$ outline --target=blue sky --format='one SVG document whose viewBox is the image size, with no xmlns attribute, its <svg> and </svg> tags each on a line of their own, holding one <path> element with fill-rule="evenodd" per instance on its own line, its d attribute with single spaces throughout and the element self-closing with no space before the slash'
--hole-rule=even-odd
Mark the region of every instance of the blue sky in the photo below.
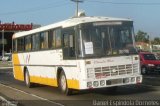
<svg viewBox="0 0 160 106">
<path fill-rule="evenodd" d="M 87 16 L 105 16 L 114 17 L 127 18 L 131 18 L 134 22 L 135 32 L 137 32 L 137 30 L 141 30 L 145 32 L 146 32 L 153 37 L 160 37 L 160 0 L 84 0 L 84 2 L 80 4 L 80 9 L 84 10 L 85 11 Z M 67 19 L 75 14 L 75 10 L 76 6 L 75 3 L 74 3 L 69 0 L 1 0 L 0 13 L 0 19 L 2 23 L 9 23 L 14 21 L 16 23 L 25 24 L 32 23 L 44 25 L 50 24 L 59 21 Z"/>
</svg>

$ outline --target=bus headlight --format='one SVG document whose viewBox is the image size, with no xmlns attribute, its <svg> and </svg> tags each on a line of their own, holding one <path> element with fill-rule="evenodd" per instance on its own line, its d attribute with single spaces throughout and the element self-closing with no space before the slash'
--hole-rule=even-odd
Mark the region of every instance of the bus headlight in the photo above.
<svg viewBox="0 0 160 106">
<path fill-rule="evenodd" d="M 100 81 L 100 86 L 104 86 L 105 85 L 105 81 L 103 80 Z"/>
<path fill-rule="evenodd" d="M 129 83 L 129 78 L 124 78 L 123 81 L 123 83 Z"/>
<path fill-rule="evenodd" d="M 91 88 L 92 86 L 92 82 L 87 82 L 87 87 Z"/>
<path fill-rule="evenodd" d="M 99 85 L 98 81 L 94 81 L 93 84 L 94 87 L 98 87 Z"/>
<path fill-rule="evenodd" d="M 131 82 L 135 82 L 135 77 L 132 77 L 131 80 Z"/>
<path fill-rule="evenodd" d="M 136 77 L 136 82 L 139 83 L 141 82 L 141 77 Z"/>
<path fill-rule="evenodd" d="M 112 84 L 110 80 L 107 80 L 106 83 L 106 85 L 111 85 Z"/>
</svg>

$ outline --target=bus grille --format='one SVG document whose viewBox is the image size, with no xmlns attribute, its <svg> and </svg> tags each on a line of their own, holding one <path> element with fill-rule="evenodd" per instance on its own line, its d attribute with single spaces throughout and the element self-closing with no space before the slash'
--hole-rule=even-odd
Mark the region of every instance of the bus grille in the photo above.
<svg viewBox="0 0 160 106">
<path fill-rule="evenodd" d="M 126 75 L 131 74 L 138 73 L 139 68 L 138 70 L 138 64 L 128 64 L 126 65 L 111 66 L 105 67 L 99 67 L 91 69 L 87 69 L 87 77 L 90 78 L 104 78 L 109 76 L 113 76 Z"/>
</svg>

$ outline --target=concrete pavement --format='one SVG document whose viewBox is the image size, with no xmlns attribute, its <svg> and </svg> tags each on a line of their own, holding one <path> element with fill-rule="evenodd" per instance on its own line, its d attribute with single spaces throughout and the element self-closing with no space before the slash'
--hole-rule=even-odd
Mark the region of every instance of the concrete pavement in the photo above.
<svg viewBox="0 0 160 106">
<path fill-rule="evenodd" d="M 14 104 L 13 101 L 10 101 L 8 100 L 4 97 L 0 95 L 0 105 L 7 106 L 17 106 L 17 104 Z M 12 68 L 12 62 L 10 61 L 0 61 L 0 69 L 8 68 Z"/>
<path fill-rule="evenodd" d="M 11 61 L 0 61 L 0 68 L 12 68 L 13 66 Z"/>
</svg>

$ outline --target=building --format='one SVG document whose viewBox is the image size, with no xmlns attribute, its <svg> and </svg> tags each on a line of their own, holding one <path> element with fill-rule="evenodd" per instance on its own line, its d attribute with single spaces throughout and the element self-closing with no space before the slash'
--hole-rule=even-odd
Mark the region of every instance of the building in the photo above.
<svg viewBox="0 0 160 106">
<path fill-rule="evenodd" d="M 142 42 L 136 42 L 136 46 L 139 50 L 146 51 L 150 51 L 150 45 L 148 43 Z"/>
<path fill-rule="evenodd" d="M 154 52 L 155 52 L 160 54 L 160 45 L 152 45 L 153 51 Z"/>
<path fill-rule="evenodd" d="M 0 57 L 2 54 L 4 49 L 4 53 L 11 52 L 12 50 L 12 37 L 14 33 L 22 31 L 26 31 L 34 29 L 38 27 L 40 27 L 40 25 L 35 25 L 31 23 L 32 24 L 15 24 L 14 22 L 10 23 L 1 23 L 0 21 Z"/>
<path fill-rule="evenodd" d="M 159 58 L 160 56 L 160 45 L 149 44 L 144 42 L 136 42 L 136 48 L 140 51 L 146 51 L 156 53 L 154 54 L 158 55 Z"/>
</svg>

